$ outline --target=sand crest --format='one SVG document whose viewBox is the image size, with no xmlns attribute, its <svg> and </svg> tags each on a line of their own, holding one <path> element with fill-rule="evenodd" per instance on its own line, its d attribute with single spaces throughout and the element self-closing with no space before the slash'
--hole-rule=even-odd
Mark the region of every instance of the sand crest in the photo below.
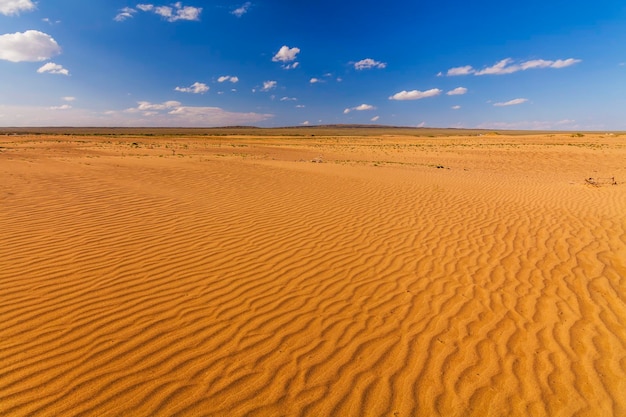
<svg viewBox="0 0 626 417">
<path fill-rule="evenodd" d="M 0 415 L 101 415 L 516 416 L 626 416 L 626 196 L 626 146 L 622 137 L 553 135 L 431 138 L 403 136 L 326 137 L 120 137 L 0 136 Z M 617 186 L 587 184 L 585 178 L 615 176 Z"/>
</svg>

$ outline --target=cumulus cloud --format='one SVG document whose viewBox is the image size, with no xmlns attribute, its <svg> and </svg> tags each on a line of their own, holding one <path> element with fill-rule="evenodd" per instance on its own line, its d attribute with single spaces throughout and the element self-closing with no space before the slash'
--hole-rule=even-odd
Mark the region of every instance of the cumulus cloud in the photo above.
<svg viewBox="0 0 626 417">
<path fill-rule="evenodd" d="M 487 67 L 479 71 L 475 71 L 475 75 L 499 75 L 512 73 L 521 70 L 521 66 L 510 66 L 508 65 L 514 61 L 508 58 L 502 60 L 490 67 Z"/>
<path fill-rule="evenodd" d="M 498 102 L 493 104 L 494 106 L 499 107 L 509 106 L 522 104 L 528 101 L 528 99 L 524 98 L 519 98 L 511 100 L 504 102 Z"/>
<path fill-rule="evenodd" d="M 264 81 L 263 84 L 263 86 L 261 90 L 262 91 L 266 92 L 276 88 L 277 84 L 277 82 L 275 81 Z"/>
<path fill-rule="evenodd" d="M 582 60 L 573 58 L 552 60 L 547 60 L 539 59 L 526 61 L 516 64 L 514 60 L 510 58 L 506 58 L 493 65 L 479 70 L 474 69 L 472 66 L 467 66 L 452 68 L 447 71 L 447 76 L 456 76 L 473 74 L 477 76 L 484 75 L 503 75 L 531 69 L 538 69 L 549 68 L 558 69 L 568 67 L 576 64 L 582 62 Z"/>
<path fill-rule="evenodd" d="M 142 112 L 159 111 L 171 109 L 181 107 L 182 103 L 175 101 L 168 101 L 158 104 L 151 103 L 147 101 L 139 101 L 137 107 L 126 109 L 125 112 L 131 113 Z"/>
<path fill-rule="evenodd" d="M 120 9 L 114 20 L 119 21 L 123 21 L 133 17 L 138 11 L 151 12 L 160 16 L 169 22 L 175 22 L 180 20 L 193 21 L 197 21 L 203 9 L 199 7 L 185 6 L 180 1 L 168 6 L 156 6 L 152 4 L 137 4 L 136 9 L 128 7 Z"/>
<path fill-rule="evenodd" d="M 272 59 L 273 62 L 281 62 L 285 63 L 294 61 L 296 59 L 297 55 L 300 51 L 298 47 L 290 48 L 286 46 L 282 46 Z"/>
<path fill-rule="evenodd" d="M 303 105 L 297 105 L 294 107 L 299 108 L 304 108 L 307 106 Z"/>
<path fill-rule="evenodd" d="M 210 87 L 203 83 L 198 82 L 194 82 L 191 86 L 187 87 L 176 87 L 174 90 L 176 91 L 188 93 L 198 94 L 202 94 L 208 91 L 209 91 Z"/>
<path fill-rule="evenodd" d="M 61 48 L 57 43 L 50 35 L 34 30 L 27 30 L 29 31 L 2 35 L 0 37 L 0 59 L 15 62 L 20 62 L 25 61 L 32 62 L 43 61 L 49 59 L 53 56 L 57 55 L 61 52 Z"/>
<path fill-rule="evenodd" d="M 344 111 L 344 114 L 350 113 L 352 111 L 364 111 L 375 110 L 376 108 L 377 107 L 367 104 L 361 104 L 361 105 L 354 107 L 350 108 L 346 108 Z"/>
<path fill-rule="evenodd" d="M 30 0 L 0 0 L 0 13 L 8 16 L 17 15 L 21 12 L 26 11 L 31 11 L 35 9 L 35 4 Z"/>
<path fill-rule="evenodd" d="M 309 82 L 311 83 L 309 84 L 313 84 L 322 82 L 323 81 L 317 78 L 313 77 L 314 78 L 311 78 Z"/>
<path fill-rule="evenodd" d="M 471 74 L 475 72 L 475 71 L 472 66 L 467 66 L 457 67 L 449 69 L 446 74 L 448 76 L 458 76 Z"/>
<path fill-rule="evenodd" d="M 232 11 L 231 14 L 235 15 L 236 17 L 240 17 L 247 13 L 252 4 L 251 2 L 246 2 L 240 7 Z"/>
<path fill-rule="evenodd" d="M 446 94 L 450 96 L 455 95 L 463 95 L 467 93 L 468 89 L 464 87 L 458 87 L 454 89 L 447 92 Z"/>
<path fill-rule="evenodd" d="M 374 122 L 378 121 L 380 117 L 379 116 L 375 116 L 370 119 L 373 123 Z"/>
<path fill-rule="evenodd" d="M 236 76 L 224 75 L 226 76 L 220 76 L 217 81 L 220 83 L 228 81 L 229 82 L 233 83 L 237 83 L 239 80 L 240 79 Z"/>
<path fill-rule="evenodd" d="M 367 58 L 354 63 L 354 68 L 357 70 L 371 69 L 374 68 L 382 69 L 386 68 L 387 64 L 370 58 Z"/>
<path fill-rule="evenodd" d="M 199 18 L 202 8 L 195 7 L 189 6 L 182 6 L 182 2 L 176 2 L 173 7 L 167 6 L 159 6 L 154 8 L 154 13 L 164 18 L 169 22 L 174 22 L 180 20 L 195 21 L 199 20 Z"/>
<path fill-rule="evenodd" d="M 39 73 L 47 73 L 64 75 L 69 76 L 69 71 L 66 69 L 61 65 L 50 62 L 45 64 L 36 71 Z"/>
<path fill-rule="evenodd" d="M 161 103 L 153 103 L 146 101 L 139 101 L 136 107 L 127 109 L 123 112 L 130 114 L 139 114 L 148 120 L 148 125 L 160 124 L 164 126 L 168 125 L 189 126 L 217 126 L 246 124 L 259 122 L 274 117 L 270 114 L 246 113 L 230 112 L 217 107 L 206 107 L 184 106 L 179 101 L 168 101 Z"/>
<path fill-rule="evenodd" d="M 422 99 L 425 98 L 437 96 L 441 94 L 442 90 L 435 88 L 425 91 L 414 90 L 410 91 L 402 91 L 393 95 L 388 98 L 391 100 L 396 100 L 401 101 Z"/>
</svg>

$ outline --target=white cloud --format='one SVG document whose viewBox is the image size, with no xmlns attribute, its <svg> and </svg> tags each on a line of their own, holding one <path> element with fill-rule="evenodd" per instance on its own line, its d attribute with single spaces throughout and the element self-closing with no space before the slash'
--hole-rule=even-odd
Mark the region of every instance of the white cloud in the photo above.
<svg viewBox="0 0 626 417">
<path fill-rule="evenodd" d="M 35 4 L 30 0 L 0 0 L 0 13 L 9 16 L 13 15 L 17 15 L 23 11 L 31 11 L 35 9 Z"/>
<path fill-rule="evenodd" d="M 446 74 L 448 76 L 458 76 L 471 74 L 475 72 L 475 71 L 472 66 L 467 66 L 457 67 L 449 69 Z"/>
<path fill-rule="evenodd" d="M 172 7 L 168 6 L 161 6 L 155 7 L 153 11 L 158 15 L 164 18 L 169 22 L 174 22 L 180 20 L 195 21 L 199 20 L 200 13 L 202 12 L 202 8 L 195 7 L 189 6 L 183 6 L 181 1 L 176 3 Z"/>
<path fill-rule="evenodd" d="M 72 108 L 72 106 L 67 104 L 66 104 L 59 106 L 54 106 L 48 108 L 51 110 L 68 110 Z"/>
<path fill-rule="evenodd" d="M 240 17 L 248 12 L 248 11 L 252 4 L 250 3 L 252 2 L 246 2 L 240 7 L 232 11 L 231 14 L 235 15 L 236 17 Z"/>
<path fill-rule="evenodd" d="M 441 94 L 442 90 L 436 88 L 425 91 L 414 90 L 410 91 L 402 91 L 393 95 L 388 98 L 391 100 L 396 100 L 401 101 L 422 99 L 425 98 L 437 96 Z"/>
<path fill-rule="evenodd" d="M 220 83 L 228 81 L 232 83 L 237 83 L 239 80 L 240 79 L 236 76 L 224 75 L 226 76 L 220 76 L 217 81 Z"/>
<path fill-rule="evenodd" d="M 42 21 L 47 23 L 51 25 L 55 24 L 59 24 L 61 22 L 60 20 L 52 21 L 51 19 L 47 18 L 42 18 Z"/>
<path fill-rule="evenodd" d="M 583 61 L 580 59 L 569 58 L 564 60 L 559 60 L 553 61 L 552 65 L 548 67 L 553 68 L 557 69 L 567 67 Z"/>
<path fill-rule="evenodd" d="M 447 92 L 446 94 L 450 96 L 455 95 L 463 95 L 467 93 L 468 89 L 464 87 L 458 87 L 454 89 Z"/>
<path fill-rule="evenodd" d="M 299 66 L 299 62 L 294 62 L 290 64 L 283 64 L 282 67 L 283 68 L 288 70 L 297 68 Z"/>
<path fill-rule="evenodd" d="M 203 125 L 223 126 L 226 125 L 254 123 L 262 121 L 274 116 L 267 114 L 229 112 L 217 107 L 205 107 L 183 106 L 179 101 L 168 101 L 161 103 L 153 103 L 145 101 L 139 101 L 137 107 L 127 109 L 123 112 L 133 114 L 138 113 L 159 124 L 166 125 L 192 126 Z M 155 125 L 153 122 L 148 125 Z"/>
<path fill-rule="evenodd" d="M 553 60 L 546 60 L 540 59 L 524 61 L 518 64 L 514 64 L 514 60 L 510 58 L 506 58 L 489 67 L 484 68 L 481 70 L 476 70 L 471 66 L 467 66 L 452 68 L 447 71 L 447 76 L 456 76 L 473 74 L 477 76 L 484 75 L 499 75 L 508 74 L 531 69 L 536 69 L 549 68 L 558 69 L 568 67 L 581 62 L 583 60 L 573 58 Z"/>
<path fill-rule="evenodd" d="M 300 124 L 306 126 L 311 124 L 310 123 L 309 121 L 305 121 Z"/>
<path fill-rule="evenodd" d="M 521 67 L 517 66 L 510 66 L 508 65 L 514 61 L 508 58 L 502 60 L 490 67 L 485 68 L 482 70 L 475 72 L 475 75 L 496 75 L 509 74 L 521 70 Z"/>
<path fill-rule="evenodd" d="M 198 7 L 186 6 L 184 7 L 180 1 L 168 6 L 155 6 L 151 4 L 138 4 L 136 9 L 128 7 L 120 9 L 114 20 L 121 21 L 131 18 L 136 14 L 138 10 L 145 12 L 152 12 L 160 16 L 169 22 L 175 22 L 180 20 L 193 21 L 197 21 L 203 9 Z"/>
<path fill-rule="evenodd" d="M 172 19 L 174 16 L 174 10 L 172 7 L 168 6 L 158 6 L 154 8 L 154 13 L 163 17 L 167 19 Z"/>
<path fill-rule="evenodd" d="M 498 102 L 493 104 L 493 106 L 501 107 L 505 106 L 509 106 L 522 104 L 528 101 L 528 99 L 524 98 L 518 98 L 516 99 L 510 100 L 506 102 Z"/>
<path fill-rule="evenodd" d="M 150 4 L 137 4 L 136 8 L 145 12 L 150 11 L 151 11 L 154 9 L 154 5 Z"/>
<path fill-rule="evenodd" d="M 118 13 L 115 17 L 114 20 L 120 22 L 128 19 L 133 17 L 133 15 L 137 12 L 135 9 L 127 7 L 123 7 L 125 8 L 120 9 Z"/>
<path fill-rule="evenodd" d="M 460 109 L 462 107 L 459 105 L 455 105 L 451 107 L 451 109 L 456 110 Z"/>
<path fill-rule="evenodd" d="M 71 96 L 66 96 L 61 98 L 63 101 L 72 102 L 76 100 L 76 98 Z"/>
<path fill-rule="evenodd" d="M 561 59 L 553 61 L 540 59 L 523 62 L 520 66 L 522 70 L 537 68 L 551 68 L 558 69 L 567 67 L 583 61 L 579 59 L 568 58 L 570 59 L 561 60 Z"/>
<path fill-rule="evenodd" d="M 66 69 L 61 65 L 50 62 L 45 64 L 36 71 L 39 73 L 44 73 L 59 74 L 69 76 L 69 71 Z"/>
<path fill-rule="evenodd" d="M 233 112 L 215 107 L 196 107 L 184 106 L 178 102 L 152 103 L 143 101 L 133 108 L 126 110 L 95 111 L 86 109 L 66 107 L 70 105 L 47 107 L 8 106 L 0 104 L 0 115 L 3 125 L 12 126 L 98 126 L 117 127 L 122 126 L 145 127 L 208 127 L 238 125 L 253 125 L 272 118 L 272 114 Z"/>
<path fill-rule="evenodd" d="M 370 58 L 367 58 L 354 63 L 354 68 L 357 70 L 371 69 L 374 68 L 382 69 L 386 68 L 387 64 L 383 62 L 377 61 Z"/>
<path fill-rule="evenodd" d="M 347 114 L 351 112 L 352 111 L 364 111 L 375 110 L 376 108 L 377 107 L 367 104 L 361 104 L 361 105 L 354 107 L 350 108 L 346 108 L 344 111 L 344 114 Z"/>
<path fill-rule="evenodd" d="M 15 62 L 29 61 L 30 62 L 43 61 L 61 53 L 61 48 L 57 43 L 50 35 L 34 30 L 29 30 L 25 32 L 19 32 L 11 34 L 0 35 L 0 59 Z"/>
<path fill-rule="evenodd" d="M 295 60 L 297 55 L 300 51 L 298 47 L 290 48 L 286 45 L 281 47 L 279 51 L 276 53 L 272 59 L 273 62 L 282 62 L 287 63 Z"/>
<path fill-rule="evenodd" d="M 280 101 L 297 101 L 297 98 L 287 97 L 285 96 L 280 99 Z"/>
<path fill-rule="evenodd" d="M 209 91 L 210 87 L 203 83 L 198 82 L 194 82 L 191 86 L 187 87 L 175 87 L 174 91 L 197 94 L 202 94 L 208 91 Z"/>
<path fill-rule="evenodd" d="M 250 112 L 246 113 L 230 112 L 217 107 L 193 107 L 181 106 L 169 111 L 167 115 L 175 116 L 176 120 L 181 120 L 185 122 L 184 125 L 195 125 L 216 126 L 239 125 L 245 125 L 257 123 L 273 117 L 273 114 L 262 114 Z"/>
<path fill-rule="evenodd" d="M 373 123 L 374 122 L 378 121 L 380 117 L 379 116 L 375 116 L 370 119 Z"/>
<path fill-rule="evenodd" d="M 421 123 L 416 126 L 420 128 L 422 127 L 425 127 L 426 126 L 426 122 L 424 121 L 422 122 Z"/>
<path fill-rule="evenodd" d="M 315 78 L 311 78 L 309 82 L 311 83 L 309 84 L 313 84 L 323 82 L 323 81 L 319 79 L 314 77 Z"/>
<path fill-rule="evenodd" d="M 263 86 L 261 90 L 262 91 L 266 92 L 276 88 L 277 84 L 277 82 L 275 81 L 264 81 L 263 84 Z"/>
<path fill-rule="evenodd" d="M 171 109 L 181 107 L 182 103 L 175 101 L 167 101 L 159 104 L 155 104 L 145 101 L 137 102 L 138 106 L 133 108 L 126 109 L 125 112 L 132 113 L 152 111 L 159 111 Z"/>
</svg>

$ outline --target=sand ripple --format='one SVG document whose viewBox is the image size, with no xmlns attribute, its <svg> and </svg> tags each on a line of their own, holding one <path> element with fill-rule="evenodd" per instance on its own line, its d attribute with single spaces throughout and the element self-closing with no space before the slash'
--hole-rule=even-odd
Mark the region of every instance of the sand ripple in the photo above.
<svg viewBox="0 0 626 417">
<path fill-rule="evenodd" d="M 371 167 L 215 158 L 189 160 L 149 157 L 147 162 L 125 158 L 91 161 L 38 160 L 33 162 L 5 161 L 0 213 L 0 415 L 260 415 L 483 416 L 626 415 L 626 194 L 624 187 L 593 189 L 580 184 L 524 181 L 522 177 L 417 167 Z M 532 169 L 530 157 L 519 169 Z"/>
</svg>

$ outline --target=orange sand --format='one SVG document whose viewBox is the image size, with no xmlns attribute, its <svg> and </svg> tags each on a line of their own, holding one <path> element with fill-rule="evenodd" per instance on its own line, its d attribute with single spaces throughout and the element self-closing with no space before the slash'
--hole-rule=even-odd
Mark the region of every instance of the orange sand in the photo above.
<svg viewBox="0 0 626 417">
<path fill-rule="evenodd" d="M 626 416 L 626 184 L 591 186 L 584 181 L 588 176 L 626 181 L 626 142 L 624 136 L 539 135 L 430 138 L 404 137 L 134 137 L 0 136 L 0 416 L 50 415 L 373 416 Z"/>
</svg>

